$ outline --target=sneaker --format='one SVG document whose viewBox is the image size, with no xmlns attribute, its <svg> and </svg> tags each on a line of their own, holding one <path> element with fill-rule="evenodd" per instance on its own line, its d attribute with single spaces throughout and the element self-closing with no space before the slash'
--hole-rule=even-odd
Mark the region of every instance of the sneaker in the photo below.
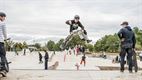
<svg viewBox="0 0 142 80">
<path fill-rule="evenodd" d="M 88 43 L 92 42 L 92 40 L 87 40 L 87 44 Z"/>
<path fill-rule="evenodd" d="M 3 76 L 1 77 L 6 77 L 6 73 L 8 73 L 4 70 L 2 71 L 0 71 L 0 74 Z"/>
<path fill-rule="evenodd" d="M 124 71 L 125 70 L 121 70 L 119 71 L 123 73 Z"/>
<path fill-rule="evenodd" d="M 133 71 L 131 70 L 129 70 L 129 73 L 133 73 Z"/>
<path fill-rule="evenodd" d="M 85 39 L 80 39 L 83 41 L 85 41 Z"/>
</svg>

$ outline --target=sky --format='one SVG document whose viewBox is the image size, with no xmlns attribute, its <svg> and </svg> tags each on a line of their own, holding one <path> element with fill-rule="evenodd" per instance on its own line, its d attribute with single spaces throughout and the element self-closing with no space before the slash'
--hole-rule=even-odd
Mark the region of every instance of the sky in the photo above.
<svg viewBox="0 0 142 80">
<path fill-rule="evenodd" d="M 121 27 L 120 25 L 123 21 L 127 21 L 129 22 L 131 27 L 133 27 L 138 26 L 141 30 L 142 28 L 142 0 L 0 0 L 0 12 L 4 12 L 8 15 L 6 21 L 8 37 L 9 37 L 16 41 L 43 41 L 43 42 L 51 39 L 52 40 L 57 41 L 62 38 L 65 38 L 68 34 L 69 36 L 69 26 L 64 23 L 66 22 L 64 21 L 73 19 L 74 15 L 78 14 L 81 18 L 80 21 L 84 26 L 88 33 L 89 38 L 93 40 L 93 42 L 95 42 L 99 39 L 105 35 L 117 33 Z"/>
</svg>

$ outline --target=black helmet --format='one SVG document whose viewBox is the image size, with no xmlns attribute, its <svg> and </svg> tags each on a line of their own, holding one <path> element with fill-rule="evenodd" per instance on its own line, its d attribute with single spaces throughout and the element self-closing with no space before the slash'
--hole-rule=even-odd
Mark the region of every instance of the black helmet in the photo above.
<svg viewBox="0 0 142 80">
<path fill-rule="evenodd" d="M 2 12 L 0 12 L 0 16 L 2 17 L 6 17 L 6 14 Z"/>
<path fill-rule="evenodd" d="M 75 19 L 80 19 L 79 15 L 75 15 L 74 18 Z"/>
</svg>

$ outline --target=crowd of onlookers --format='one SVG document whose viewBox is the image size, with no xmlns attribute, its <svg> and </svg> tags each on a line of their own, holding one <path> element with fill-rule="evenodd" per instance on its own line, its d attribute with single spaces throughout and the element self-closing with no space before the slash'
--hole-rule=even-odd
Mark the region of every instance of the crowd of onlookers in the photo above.
<svg viewBox="0 0 142 80">
<path fill-rule="evenodd" d="M 85 47 L 81 45 L 76 45 L 74 48 L 70 48 L 66 49 L 68 55 L 69 53 L 70 55 L 73 54 L 77 56 L 81 54 L 85 54 Z"/>
</svg>

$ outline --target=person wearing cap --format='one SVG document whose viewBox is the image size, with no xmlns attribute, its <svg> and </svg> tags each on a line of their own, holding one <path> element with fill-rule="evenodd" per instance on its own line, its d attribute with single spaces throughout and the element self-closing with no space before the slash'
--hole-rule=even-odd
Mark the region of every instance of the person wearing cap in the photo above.
<svg viewBox="0 0 142 80">
<path fill-rule="evenodd" d="M 45 70 L 48 70 L 48 66 L 49 56 L 48 52 L 45 50 L 44 49 L 45 54 L 44 58 L 45 60 L 44 67 L 45 65 Z"/>
<path fill-rule="evenodd" d="M 129 25 L 127 21 L 126 21 L 121 24 L 122 28 L 121 30 L 120 28 L 120 32 L 119 30 L 118 35 L 121 41 L 121 45 L 120 58 L 120 68 L 121 66 L 120 71 L 123 72 L 124 72 L 125 58 L 125 57 L 127 53 L 128 66 L 129 64 L 128 69 L 131 74 L 132 72 L 132 67 L 133 65 L 132 61 L 133 51 L 135 48 L 136 41 L 134 32 L 133 31 Z"/>
<path fill-rule="evenodd" d="M 70 35 L 65 39 L 64 44 L 65 46 L 69 40 L 71 40 L 74 35 L 79 35 L 81 39 L 88 42 L 88 43 L 92 41 L 93 40 L 89 40 L 89 38 L 88 38 L 86 30 L 85 31 L 84 27 L 80 21 L 79 22 L 80 18 L 79 15 L 75 15 L 73 20 L 67 20 L 66 23 L 68 25 L 70 25 Z M 80 29 L 82 30 L 78 30 L 78 27 L 82 28 Z M 62 46 L 63 48 L 63 45 Z"/>
<path fill-rule="evenodd" d="M 6 53 L 4 45 L 4 41 L 7 39 L 6 26 L 4 20 L 5 22 L 6 14 L 2 12 L 0 12 L 0 52 L 1 64 L 2 66 L 0 70 L 0 73 L 5 74 L 6 74 L 5 59 L 6 61 Z"/>
</svg>

